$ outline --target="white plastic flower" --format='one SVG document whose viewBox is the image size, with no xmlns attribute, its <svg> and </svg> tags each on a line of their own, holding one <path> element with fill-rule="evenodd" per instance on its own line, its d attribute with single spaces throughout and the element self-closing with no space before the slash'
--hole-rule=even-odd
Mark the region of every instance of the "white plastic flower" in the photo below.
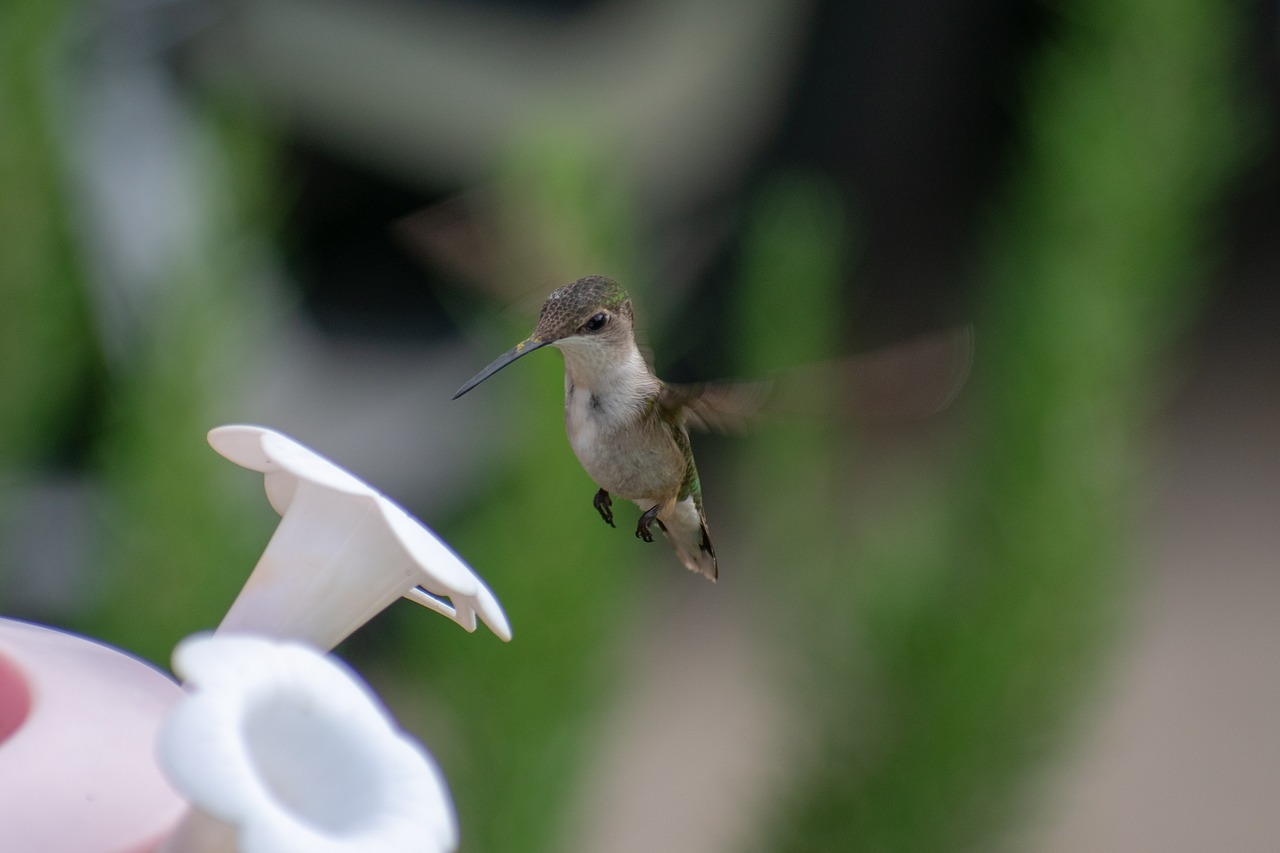
<svg viewBox="0 0 1280 853">
<path fill-rule="evenodd" d="M 214 428 L 207 437 L 213 449 L 240 466 L 264 473 L 268 501 L 283 518 L 249 579 L 219 627 L 218 633 L 238 632 L 304 640 L 327 651 L 401 596 L 449 617 L 470 632 L 475 630 L 477 615 L 502 640 L 511 640 L 510 625 L 492 592 L 446 544 L 387 497 L 328 460 L 283 434 L 258 426 L 236 425 Z"/>
<path fill-rule="evenodd" d="M 161 849 L 166 853 L 237 851 L 244 853 L 381 853 L 388 851 L 449 851 L 457 848 L 457 825 L 445 782 L 436 764 L 421 746 L 400 730 L 360 678 L 334 658 L 301 644 L 257 637 L 197 635 L 182 642 L 174 652 L 174 670 L 185 679 L 187 694 L 163 725 L 157 742 L 159 763 L 172 783 L 191 802 L 192 809 Z"/>
</svg>

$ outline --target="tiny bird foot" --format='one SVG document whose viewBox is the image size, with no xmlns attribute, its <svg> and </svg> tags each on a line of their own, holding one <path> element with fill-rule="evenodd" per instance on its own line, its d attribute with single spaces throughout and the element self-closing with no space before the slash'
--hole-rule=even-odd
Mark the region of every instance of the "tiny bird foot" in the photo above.
<svg viewBox="0 0 1280 853">
<path fill-rule="evenodd" d="M 635 535 L 639 538 L 646 542 L 654 542 L 654 537 L 650 530 L 650 525 L 656 520 L 660 527 L 665 528 L 660 520 L 656 518 L 660 505 L 656 505 L 641 515 L 639 519 Z"/>
<path fill-rule="evenodd" d="M 615 528 L 611 507 L 612 503 L 609 493 L 604 489 L 599 489 L 593 499 L 593 505 L 606 523 Z"/>
</svg>

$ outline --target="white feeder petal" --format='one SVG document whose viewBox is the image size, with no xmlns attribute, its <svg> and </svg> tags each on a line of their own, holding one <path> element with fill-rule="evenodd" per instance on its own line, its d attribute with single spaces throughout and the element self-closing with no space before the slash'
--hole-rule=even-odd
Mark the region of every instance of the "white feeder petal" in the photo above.
<svg viewBox="0 0 1280 853">
<path fill-rule="evenodd" d="M 324 457 L 282 433 L 255 425 L 228 425 L 211 429 L 207 436 L 210 445 L 219 453 L 242 467 L 264 473 L 285 471 L 297 478 L 311 481 L 339 491 L 344 491 L 354 494 L 378 494 L 376 490 Z"/>
<path fill-rule="evenodd" d="M 226 458 L 245 468 L 261 472 L 272 470 L 273 466 L 262 446 L 262 436 L 269 431 L 264 428 L 251 425 L 226 425 L 209 430 L 207 439 L 213 449 Z"/>
<path fill-rule="evenodd" d="M 220 625 L 219 632 L 241 632 L 304 640 L 328 650 L 422 581 L 423 571 L 409 558 L 395 536 L 390 533 L 374 496 L 356 496 L 334 492 L 306 481 L 298 481 L 295 497 L 250 577 Z"/>
<path fill-rule="evenodd" d="M 503 640 L 509 642 L 512 638 L 512 631 L 504 611 L 494 595 L 489 588 L 482 583 L 475 601 L 476 609 L 481 618 L 494 634 Z"/>
<path fill-rule="evenodd" d="M 291 473 L 297 477 L 337 491 L 342 491 L 357 495 L 379 495 L 376 490 L 319 454 L 280 433 L 268 431 L 262 436 L 262 447 L 275 466 Z"/>
<path fill-rule="evenodd" d="M 388 499 L 383 498 L 378 505 L 389 528 L 399 541 L 409 558 L 423 569 L 423 585 L 430 584 L 429 589 L 447 591 L 440 593 L 470 597 L 475 595 L 482 584 L 466 563 L 448 546 L 428 529 L 399 506 Z"/>
<path fill-rule="evenodd" d="M 266 472 L 264 478 L 264 489 L 270 504 L 277 514 L 283 517 L 286 513 L 296 493 L 298 482 L 298 478 L 288 471 L 282 470 Z"/>
<path fill-rule="evenodd" d="M 396 532 L 409 555 L 424 571 L 424 577 L 420 584 L 427 592 L 437 596 L 447 596 L 453 605 L 447 615 L 467 630 L 474 631 L 477 613 L 494 634 L 505 641 L 510 641 L 512 634 L 508 620 L 492 592 L 455 553 L 451 548 L 427 528 L 392 501 L 385 499 L 381 505 L 389 524 Z M 430 601 L 418 591 L 409 591 L 405 596 L 440 613 L 437 601 Z"/>
<path fill-rule="evenodd" d="M 440 769 L 420 745 L 401 732 L 366 685 L 337 660 L 296 644 L 245 636 L 199 636 L 184 641 L 174 653 L 174 669 L 185 678 L 189 694 L 165 723 L 158 744 L 161 763 L 174 785 L 188 796 L 195 808 L 165 853 L 201 850 L 202 840 L 224 836 L 228 825 L 235 827 L 242 853 L 343 853 L 391 850 L 446 851 L 457 846 L 456 821 Z"/>
<path fill-rule="evenodd" d="M 476 612 L 501 639 L 510 640 L 510 625 L 491 591 L 442 540 L 391 500 L 313 451 L 285 436 L 262 427 L 241 425 L 218 427 L 209 433 L 210 444 L 221 454 L 243 466 L 264 473 L 267 498 L 283 518 L 240 595 L 219 626 L 219 633 L 238 632 L 301 639 L 328 650 L 397 599 L 404 596 L 452 619 L 469 631 L 474 630 Z"/>
</svg>

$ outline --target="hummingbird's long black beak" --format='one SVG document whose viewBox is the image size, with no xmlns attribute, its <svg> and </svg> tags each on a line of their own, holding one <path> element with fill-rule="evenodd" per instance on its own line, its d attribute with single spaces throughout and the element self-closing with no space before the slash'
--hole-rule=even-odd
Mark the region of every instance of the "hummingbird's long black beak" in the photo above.
<svg viewBox="0 0 1280 853">
<path fill-rule="evenodd" d="M 537 349 L 552 343 L 552 341 L 530 338 L 520 343 L 496 359 L 462 386 L 455 394 L 452 399 L 456 399 L 466 393 L 497 372 L 522 356 Z"/>
</svg>

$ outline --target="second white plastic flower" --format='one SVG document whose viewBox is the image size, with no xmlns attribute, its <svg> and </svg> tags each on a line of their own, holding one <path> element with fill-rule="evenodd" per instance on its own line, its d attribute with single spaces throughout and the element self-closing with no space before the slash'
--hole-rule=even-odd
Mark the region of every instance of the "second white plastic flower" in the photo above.
<svg viewBox="0 0 1280 853">
<path fill-rule="evenodd" d="M 157 744 L 160 763 L 174 786 L 187 797 L 193 809 L 162 849 L 167 853 L 234 851 L 249 853 L 367 853 L 378 851 L 451 851 L 458 845 L 456 821 L 442 774 L 422 747 L 398 728 L 369 689 L 339 661 L 303 645 L 256 637 L 203 635 L 186 639 L 174 652 L 174 669 L 184 680 L 188 696 L 176 706 L 161 730 Z"/>
</svg>

